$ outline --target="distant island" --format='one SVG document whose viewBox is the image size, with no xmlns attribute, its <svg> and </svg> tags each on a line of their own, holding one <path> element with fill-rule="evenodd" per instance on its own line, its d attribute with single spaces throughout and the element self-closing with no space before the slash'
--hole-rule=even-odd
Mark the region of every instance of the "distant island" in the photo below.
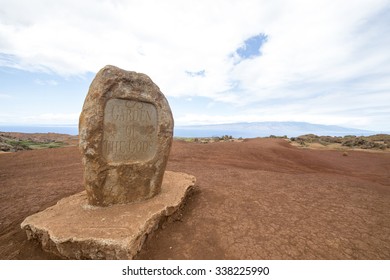
<svg viewBox="0 0 390 280">
<path fill-rule="evenodd" d="M 343 127 L 332 125 L 327 125 L 315 124 L 304 122 L 255 122 L 251 123 L 234 123 L 226 124 L 204 125 L 178 126 L 175 127 L 175 136 L 182 137 L 209 137 L 223 135 L 230 135 L 237 138 L 239 137 L 246 138 L 264 137 L 272 135 L 278 136 L 295 137 L 307 134 L 312 134 L 324 136 L 343 136 L 348 135 L 365 136 L 383 133 L 387 133 L 382 131 L 381 132 L 350 128 Z"/>
</svg>

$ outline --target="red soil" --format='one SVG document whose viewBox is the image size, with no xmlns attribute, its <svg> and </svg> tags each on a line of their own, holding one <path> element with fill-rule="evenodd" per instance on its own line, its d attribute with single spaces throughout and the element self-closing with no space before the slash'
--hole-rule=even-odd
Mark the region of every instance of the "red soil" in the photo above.
<svg viewBox="0 0 390 280">
<path fill-rule="evenodd" d="M 338 151 L 303 150 L 292 146 L 283 139 L 255 139 L 242 142 L 233 142 L 202 144 L 174 141 L 167 169 L 194 174 L 197 178 L 197 190 L 184 207 L 181 219 L 169 224 L 149 238 L 139 256 L 140 259 L 390 259 L 390 154 L 349 151 L 347 157 Z M 19 227 L 25 217 L 55 204 L 59 199 L 83 190 L 81 158 L 76 146 L 56 149 L 25 151 L 16 153 L 0 154 L 0 259 L 50 259 L 59 257 L 43 252 L 35 242 L 27 241 L 26 235 Z"/>
</svg>

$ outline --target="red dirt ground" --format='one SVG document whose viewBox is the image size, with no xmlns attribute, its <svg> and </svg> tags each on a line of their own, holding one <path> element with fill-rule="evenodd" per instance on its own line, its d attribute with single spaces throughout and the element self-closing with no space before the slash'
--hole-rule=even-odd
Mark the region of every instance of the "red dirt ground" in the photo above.
<svg viewBox="0 0 390 280">
<path fill-rule="evenodd" d="M 293 147 L 283 139 L 254 139 L 245 141 L 203 144 L 174 141 L 167 169 L 194 174 L 197 178 L 197 191 L 188 201 L 183 211 L 181 219 L 160 229 L 148 239 L 138 258 L 143 259 L 390 259 L 390 154 L 349 151 L 346 157 L 340 151 L 304 150 Z M 0 259 L 54 259 L 58 257 L 42 251 L 35 242 L 27 241 L 25 233 L 20 229 L 20 224 L 25 217 L 55 204 L 59 199 L 83 190 L 81 158 L 77 147 L 17 152 L 0 155 Z"/>
</svg>

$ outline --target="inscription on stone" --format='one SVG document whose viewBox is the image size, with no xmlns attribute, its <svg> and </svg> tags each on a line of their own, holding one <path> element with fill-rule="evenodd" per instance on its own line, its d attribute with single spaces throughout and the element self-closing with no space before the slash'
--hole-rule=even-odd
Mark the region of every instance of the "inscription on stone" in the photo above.
<svg viewBox="0 0 390 280">
<path fill-rule="evenodd" d="M 80 150 L 83 156 L 82 160 L 84 167 L 84 184 L 87 192 L 89 204 L 97 206 L 105 206 L 143 201 L 156 195 L 160 192 L 163 178 L 173 138 L 173 117 L 167 100 L 156 84 L 145 74 L 128 71 L 112 66 L 106 66 L 98 72 L 90 87 L 85 100 L 79 123 Z"/>
<path fill-rule="evenodd" d="M 157 111 L 155 106 L 150 103 L 131 100 L 119 99 L 111 99 L 107 101 L 104 112 L 104 129 L 102 151 L 103 156 L 109 164 L 143 161 L 151 160 L 155 155 L 157 150 Z"/>
</svg>

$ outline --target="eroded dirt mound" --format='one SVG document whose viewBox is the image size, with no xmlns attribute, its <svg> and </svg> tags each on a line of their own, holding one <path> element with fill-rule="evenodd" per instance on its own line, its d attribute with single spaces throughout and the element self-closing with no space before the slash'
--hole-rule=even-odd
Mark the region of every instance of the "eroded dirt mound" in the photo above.
<svg viewBox="0 0 390 280">
<path fill-rule="evenodd" d="M 371 153 L 350 151 L 346 158 L 340 151 L 301 150 L 280 139 L 254 139 L 241 142 L 233 142 L 202 144 L 174 141 L 167 169 L 192 174 L 197 177 L 197 191 L 187 203 L 181 219 L 166 226 L 147 240 L 145 248 L 138 257 L 142 259 L 390 259 L 390 153 Z M 48 259 L 57 257 L 43 252 L 34 242 L 28 241 L 19 226 L 25 217 L 54 204 L 61 198 L 83 190 L 81 158 L 76 147 L 63 148 L 5 154 L 0 155 L 0 256 L 4 259 Z"/>
</svg>

